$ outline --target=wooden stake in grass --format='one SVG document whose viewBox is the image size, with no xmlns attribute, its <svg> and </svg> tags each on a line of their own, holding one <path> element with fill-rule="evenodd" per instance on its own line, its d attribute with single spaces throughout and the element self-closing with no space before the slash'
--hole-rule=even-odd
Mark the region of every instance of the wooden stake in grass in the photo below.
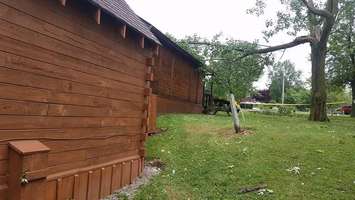
<svg viewBox="0 0 355 200">
<path fill-rule="evenodd" d="M 230 103 L 232 114 L 233 121 L 234 125 L 234 128 L 236 133 L 240 133 L 241 129 L 240 131 L 240 122 L 236 106 L 235 102 L 235 98 L 233 94 L 231 92 L 230 97 Z"/>
</svg>

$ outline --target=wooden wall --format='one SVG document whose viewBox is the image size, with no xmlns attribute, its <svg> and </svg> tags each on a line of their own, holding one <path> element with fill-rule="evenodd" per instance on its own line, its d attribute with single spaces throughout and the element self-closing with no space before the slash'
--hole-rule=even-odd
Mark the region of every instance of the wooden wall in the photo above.
<svg viewBox="0 0 355 200">
<path fill-rule="evenodd" d="M 186 101 L 177 100 L 169 98 L 162 97 L 158 96 L 157 99 L 157 112 L 162 114 L 169 113 L 201 113 L 202 111 L 202 105 L 200 104 L 193 103 Z"/>
<path fill-rule="evenodd" d="M 120 37 L 117 25 L 112 19 L 103 17 L 101 25 L 96 25 L 90 6 L 80 0 L 67 1 L 67 7 L 62 7 L 58 0 L 0 0 L 0 199 L 4 199 L 7 192 L 8 164 L 8 140 L 38 139 L 51 149 L 48 159 L 49 172 L 51 179 L 47 195 L 56 195 L 47 199 L 69 199 L 75 194 L 71 188 L 79 176 L 74 171 L 84 174 L 83 179 L 89 178 L 88 184 L 99 184 L 96 189 L 104 188 L 104 192 L 96 191 L 85 191 L 94 194 L 92 200 L 98 195 L 111 193 L 110 186 L 102 186 L 97 180 L 110 179 L 110 184 L 117 179 L 111 177 L 123 176 L 124 180 L 118 184 L 128 184 L 132 177 L 137 176 L 137 171 L 141 166 L 139 150 L 142 146 L 142 121 L 143 115 L 146 60 L 152 51 L 138 47 L 136 38 L 128 36 L 125 40 Z M 180 85 L 173 91 L 185 98 L 190 98 L 189 93 L 194 97 L 196 92 L 179 90 Z M 58 196 L 57 191 L 69 186 L 64 196 Z M 113 175 L 122 167 L 128 168 L 120 171 L 120 175 Z M 123 167 L 122 162 L 130 163 Z M 104 180 L 101 184 L 107 184 Z"/>
<path fill-rule="evenodd" d="M 154 69 L 155 78 L 153 84 L 153 93 L 158 95 L 158 101 L 157 105 L 158 113 L 182 112 L 189 113 L 202 112 L 202 95 L 203 91 L 200 73 L 194 64 L 168 48 L 161 48 L 158 59 L 157 65 Z"/>
</svg>

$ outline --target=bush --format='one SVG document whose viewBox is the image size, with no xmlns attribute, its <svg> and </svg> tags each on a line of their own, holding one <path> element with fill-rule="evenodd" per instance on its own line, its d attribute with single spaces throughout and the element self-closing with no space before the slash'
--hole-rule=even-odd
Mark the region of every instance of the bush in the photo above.
<svg viewBox="0 0 355 200">
<path fill-rule="evenodd" d="M 289 106 L 280 106 L 278 109 L 278 111 L 279 115 L 290 116 L 294 114 L 295 112 L 295 107 Z"/>
</svg>

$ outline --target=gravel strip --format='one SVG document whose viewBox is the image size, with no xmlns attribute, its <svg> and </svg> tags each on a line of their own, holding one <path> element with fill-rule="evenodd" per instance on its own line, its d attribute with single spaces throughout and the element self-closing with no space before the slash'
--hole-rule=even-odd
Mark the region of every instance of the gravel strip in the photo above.
<svg viewBox="0 0 355 200">
<path fill-rule="evenodd" d="M 136 179 L 134 183 L 119 190 L 115 192 L 111 195 L 103 199 L 104 200 L 121 200 L 126 199 L 130 200 L 133 199 L 135 194 L 139 188 L 140 187 L 143 185 L 147 184 L 153 177 L 159 174 L 160 174 L 161 170 L 160 168 L 153 166 L 150 164 L 146 165 L 141 176 Z M 127 197 L 128 198 L 123 198 L 123 197 Z"/>
</svg>

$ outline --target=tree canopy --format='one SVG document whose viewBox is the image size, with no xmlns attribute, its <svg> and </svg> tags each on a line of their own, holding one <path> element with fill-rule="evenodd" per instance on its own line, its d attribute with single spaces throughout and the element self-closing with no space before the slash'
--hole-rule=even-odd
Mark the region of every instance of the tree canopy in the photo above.
<svg viewBox="0 0 355 200">
<path fill-rule="evenodd" d="M 228 94 L 233 93 L 238 100 L 245 97 L 253 90 L 253 82 L 258 80 L 262 73 L 265 65 L 269 64 L 273 59 L 267 55 L 254 55 L 239 59 L 243 56 L 246 49 L 256 49 L 256 44 L 235 40 L 230 38 L 222 39 L 222 34 L 218 34 L 211 39 L 202 38 L 197 35 L 188 36 L 180 40 L 175 39 L 180 46 L 196 57 L 202 60 L 205 64 L 202 69 L 205 74 L 205 82 L 208 88 L 213 84 L 214 95 L 223 98 Z"/>
<path fill-rule="evenodd" d="M 329 51 L 327 63 L 328 67 L 328 77 L 332 83 L 341 86 L 350 85 L 352 80 L 355 79 L 354 75 L 355 71 L 354 67 L 355 57 L 355 1 L 351 0 L 344 0 L 346 5 L 343 10 L 339 13 L 338 22 L 334 28 L 333 32 L 334 32 L 330 38 L 329 47 Z"/>
<path fill-rule="evenodd" d="M 297 71 L 295 68 L 294 64 L 288 60 L 285 61 L 276 63 L 270 68 L 268 76 L 269 78 L 269 86 L 270 94 L 272 98 L 272 100 L 281 104 L 283 79 L 284 79 L 285 97 L 285 103 L 298 103 L 302 103 L 300 102 L 294 101 L 297 99 L 294 99 L 290 102 L 291 101 L 290 94 L 296 93 L 296 89 L 302 88 L 301 71 Z M 290 92 L 292 91 L 293 93 Z"/>
<path fill-rule="evenodd" d="M 267 42 L 269 38 L 280 32 L 284 32 L 290 35 L 294 36 L 294 40 L 288 43 L 278 45 L 250 52 L 249 54 L 258 53 L 265 53 L 272 52 L 283 49 L 291 48 L 305 43 L 309 43 L 311 47 L 312 79 L 312 89 L 311 110 L 309 119 L 315 121 L 324 121 L 328 120 L 326 108 L 326 98 L 327 100 L 325 73 L 325 61 L 327 53 L 327 47 L 329 38 L 337 17 L 339 8 L 342 4 L 337 0 L 328 0 L 324 1 L 320 0 L 280 0 L 280 2 L 285 8 L 278 10 L 276 19 L 270 19 L 265 22 L 267 28 L 264 32 L 264 37 Z M 265 0 L 256 0 L 256 6 L 248 11 L 250 14 L 262 15 L 267 5 Z"/>
<path fill-rule="evenodd" d="M 343 0 L 342 3 L 343 4 L 342 9 L 339 13 L 337 23 L 334 28 L 333 33 L 330 38 L 329 47 L 329 52 L 327 62 L 328 71 L 327 75 L 331 85 L 340 86 L 338 87 L 350 86 L 352 90 L 352 103 L 355 108 L 355 0 Z M 352 109 L 351 117 L 355 117 L 355 109 Z"/>
</svg>

